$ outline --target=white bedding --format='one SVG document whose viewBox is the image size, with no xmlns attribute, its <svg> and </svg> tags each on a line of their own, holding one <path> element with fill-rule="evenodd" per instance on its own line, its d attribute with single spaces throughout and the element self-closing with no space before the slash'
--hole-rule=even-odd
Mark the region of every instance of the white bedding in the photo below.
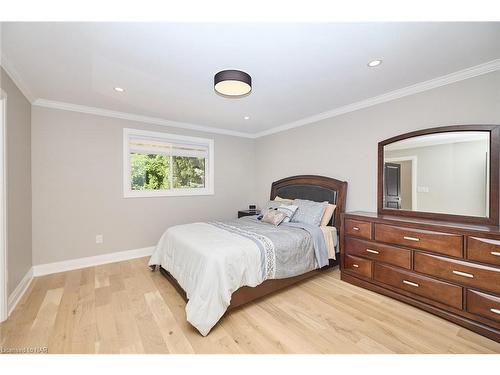
<svg viewBox="0 0 500 375">
<path fill-rule="evenodd" d="M 160 265 L 171 273 L 187 294 L 188 302 L 186 308 L 187 320 L 205 336 L 224 314 L 230 303 L 232 292 L 243 286 L 258 286 L 262 281 L 260 251 L 257 245 L 251 239 L 228 232 L 206 223 L 195 223 L 171 227 L 164 233 L 149 263 L 151 265 Z"/>
</svg>

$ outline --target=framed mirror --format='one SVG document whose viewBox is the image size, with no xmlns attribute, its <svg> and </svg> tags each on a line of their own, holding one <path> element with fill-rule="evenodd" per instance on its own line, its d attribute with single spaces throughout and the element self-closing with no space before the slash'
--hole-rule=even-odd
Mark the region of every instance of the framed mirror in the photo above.
<svg viewBox="0 0 500 375">
<path fill-rule="evenodd" d="M 461 125 L 427 129 L 400 135 L 380 142 L 378 146 L 378 212 L 382 214 L 460 222 L 493 225 L 499 225 L 499 157 L 500 125 Z"/>
</svg>

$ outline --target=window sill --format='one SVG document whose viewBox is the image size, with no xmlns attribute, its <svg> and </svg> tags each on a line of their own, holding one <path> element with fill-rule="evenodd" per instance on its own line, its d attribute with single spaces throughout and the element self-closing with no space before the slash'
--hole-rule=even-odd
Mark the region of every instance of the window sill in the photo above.
<svg viewBox="0 0 500 375">
<path fill-rule="evenodd" d="M 170 191 L 133 191 L 129 190 L 124 192 L 124 198 L 139 198 L 162 197 L 189 196 L 195 196 L 214 195 L 214 191 L 209 189 L 201 189 L 197 190 L 189 189 L 177 189 Z"/>
</svg>

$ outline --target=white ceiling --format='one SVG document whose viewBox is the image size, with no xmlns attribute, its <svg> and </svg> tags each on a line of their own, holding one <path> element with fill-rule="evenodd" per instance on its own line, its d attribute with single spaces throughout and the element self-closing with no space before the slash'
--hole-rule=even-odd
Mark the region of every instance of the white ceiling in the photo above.
<svg viewBox="0 0 500 375">
<path fill-rule="evenodd" d="M 34 97 L 76 104 L 253 134 L 284 125 L 330 110 L 500 58 L 500 23 L 346 23 L 302 24 L 202 24 L 142 23 L 3 23 L 2 38 L 2 52 Z M 253 87 L 251 95 L 240 99 L 227 99 L 214 94 L 213 75 L 222 69 L 241 69 L 252 75 Z M 376 68 L 368 68 L 366 64 L 374 58 L 383 58 L 383 64 Z M 124 93 L 114 92 L 115 85 L 126 89 Z"/>
</svg>

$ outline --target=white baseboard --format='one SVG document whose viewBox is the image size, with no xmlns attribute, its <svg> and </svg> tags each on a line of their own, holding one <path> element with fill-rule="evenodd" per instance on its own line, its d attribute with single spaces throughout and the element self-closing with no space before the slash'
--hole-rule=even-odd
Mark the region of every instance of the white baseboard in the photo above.
<svg viewBox="0 0 500 375">
<path fill-rule="evenodd" d="M 89 257 L 81 258 L 70 260 L 33 266 L 26 274 L 8 298 L 8 316 L 13 311 L 30 285 L 34 277 L 55 273 L 67 271 L 94 266 L 122 261 L 132 259 L 149 256 L 153 253 L 155 246 L 118 252 Z"/>
<path fill-rule="evenodd" d="M 14 290 L 8 297 L 8 316 L 13 311 L 27 290 L 31 283 L 33 279 L 33 268 L 30 269 L 23 278 Z"/>
<path fill-rule="evenodd" d="M 116 262 L 148 256 L 152 255 L 155 248 L 154 246 L 150 247 L 124 251 L 111 253 L 95 256 L 75 259 L 52 263 L 37 265 L 33 266 L 33 276 L 39 276 L 67 271 L 89 267 Z"/>
</svg>

